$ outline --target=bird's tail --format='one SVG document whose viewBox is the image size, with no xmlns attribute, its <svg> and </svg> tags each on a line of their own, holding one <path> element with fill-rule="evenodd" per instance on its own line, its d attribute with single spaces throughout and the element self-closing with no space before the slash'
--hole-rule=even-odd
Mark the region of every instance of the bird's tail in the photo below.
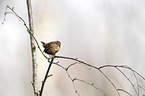
<svg viewBox="0 0 145 96">
<path fill-rule="evenodd" d="M 41 42 L 42 44 L 46 44 L 42 41 Z"/>
<path fill-rule="evenodd" d="M 41 42 L 43 46 L 44 48 L 46 44 L 42 41 Z"/>
</svg>

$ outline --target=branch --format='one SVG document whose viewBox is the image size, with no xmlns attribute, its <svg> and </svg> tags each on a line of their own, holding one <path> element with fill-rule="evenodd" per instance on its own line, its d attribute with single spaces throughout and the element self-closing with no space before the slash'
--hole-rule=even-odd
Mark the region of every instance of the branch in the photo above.
<svg viewBox="0 0 145 96">
<path fill-rule="evenodd" d="M 49 76 L 48 74 L 53 63 L 54 58 L 53 56 L 49 65 L 46 73 L 43 81 L 42 82 L 41 90 L 40 91 L 40 95 L 38 96 L 42 96 L 42 94 L 44 87 L 46 81 Z"/>
<path fill-rule="evenodd" d="M 37 85 L 37 71 L 36 56 L 36 47 L 34 38 L 32 36 L 34 33 L 33 19 L 32 12 L 31 0 L 27 0 L 28 15 L 29 20 L 28 18 L 29 21 L 29 33 L 33 34 L 31 35 L 30 36 L 31 49 L 32 59 L 32 68 L 33 72 L 32 76 L 33 74 L 32 79 L 32 84 L 34 92 L 34 95 L 37 96 L 38 96 Z"/>
<path fill-rule="evenodd" d="M 79 78 L 74 78 L 73 81 L 79 81 L 91 86 L 95 88 L 96 89 L 100 89 L 98 88 L 95 86 L 94 87 L 94 83 L 90 83 L 85 81 L 86 80 L 77 79 Z"/>
<path fill-rule="evenodd" d="M 97 67 L 84 62 L 80 60 L 77 59 L 79 58 L 74 58 L 61 56 L 55 56 L 55 58 L 60 58 L 73 60 L 85 65 L 92 68 L 96 69 L 108 80 L 115 89 L 118 95 L 119 96 L 120 96 L 120 95 L 116 87 L 113 82 L 109 79 L 107 75 L 104 75 L 106 74 Z"/>
<path fill-rule="evenodd" d="M 131 81 L 125 74 L 125 73 L 120 70 L 120 69 L 116 67 L 117 70 L 122 74 L 123 74 L 123 75 L 129 82 L 132 86 L 136 94 L 137 94 L 137 92 L 135 88 L 133 83 Z"/>
<path fill-rule="evenodd" d="M 66 68 L 57 63 L 52 63 L 60 67 L 66 72 L 68 77 L 71 81 L 73 85 L 75 92 L 78 96 L 80 96 L 79 92 L 78 92 L 74 82 L 74 78 L 73 80 L 69 73 L 67 69 L 69 67 Z"/>
<path fill-rule="evenodd" d="M 111 84 L 115 89 L 116 90 L 118 94 L 118 96 L 120 96 L 119 92 L 118 91 L 121 91 L 126 93 L 130 95 L 131 94 L 126 91 L 122 89 L 121 90 L 116 88 L 116 86 L 114 84 L 109 78 L 101 69 L 105 68 L 110 67 L 116 68 L 119 72 L 120 70 L 120 73 L 124 75 L 125 77 L 130 83 L 133 87 L 136 94 L 139 95 L 139 89 L 140 86 L 137 79 L 136 75 L 140 76 L 144 81 L 145 79 L 141 74 L 140 74 L 136 71 L 129 67 L 125 65 L 106 65 L 98 67 L 91 65 L 82 61 L 78 60 L 78 58 L 74 58 L 61 56 L 55 56 L 55 58 L 60 58 L 72 60 L 76 61 L 82 64 L 92 68 L 97 69 L 100 73 L 101 71 L 101 74 L 105 76 L 105 77 Z M 133 72 L 134 75 L 136 79 L 138 90 L 138 91 L 136 90 L 133 84 L 125 74 L 126 73 L 124 73 L 118 68 L 122 68 L 127 69 Z M 68 70 L 71 66 L 76 65 L 76 63 L 72 63 L 74 64 L 70 64 L 66 69 Z"/>
<path fill-rule="evenodd" d="M 33 73 L 32 84 L 34 92 L 34 95 L 37 96 L 38 96 L 38 94 L 36 86 L 37 74 L 36 72 L 37 68 L 36 70 L 37 66 L 36 61 L 36 55 L 35 57 L 36 52 L 34 51 L 36 51 L 35 42 L 36 40 L 33 35 L 34 34 L 33 27 L 33 19 L 32 14 L 31 1 L 29 0 L 27 0 L 28 13 L 29 21 L 29 28 L 26 23 L 22 17 L 21 17 L 14 11 L 14 7 L 12 7 L 12 8 L 7 5 L 4 15 L 4 19 L 3 23 L 4 23 L 6 16 L 8 13 L 12 13 L 13 14 L 17 16 L 15 17 L 17 17 L 23 22 L 25 27 L 26 27 L 27 30 L 30 35 L 31 48 L 32 58 L 32 63 L 33 69 L 32 67 Z M 13 12 L 7 12 L 7 9 L 9 9 Z"/>
<path fill-rule="evenodd" d="M 37 40 L 34 36 L 33 29 L 33 23 L 32 14 L 31 1 L 29 0 L 27 0 L 28 11 L 29 23 L 29 27 L 27 25 L 24 19 L 17 14 L 14 10 L 14 7 L 12 7 L 12 8 L 7 5 L 4 15 L 4 19 L 2 24 L 4 24 L 4 22 L 6 19 L 6 15 L 9 13 L 16 15 L 16 17 L 18 17 L 23 23 L 26 28 L 28 33 L 29 33 L 30 37 L 32 53 L 32 63 L 33 69 L 32 67 L 33 73 L 32 84 L 34 92 L 34 95 L 37 96 L 38 96 L 38 93 L 36 85 L 37 75 L 37 68 L 36 70 L 37 66 L 36 62 L 35 58 L 36 60 L 35 53 L 36 48 L 35 45 L 35 41 L 36 43 L 38 47 L 38 48 L 43 56 L 49 61 L 51 59 L 49 58 L 45 55 L 41 49 Z M 9 9 L 13 12 L 7 12 L 7 9 Z M 30 29 L 28 28 L 30 27 Z"/>
<path fill-rule="evenodd" d="M 125 65 L 105 65 L 98 68 L 100 69 L 110 67 L 118 67 L 130 70 L 135 73 L 139 76 L 144 80 L 145 80 L 145 78 L 140 74 L 136 71 L 129 67 Z"/>
<path fill-rule="evenodd" d="M 73 80 L 72 78 L 69 74 L 68 72 L 68 68 L 70 68 L 72 66 L 78 64 L 76 62 L 72 64 L 71 64 L 66 68 L 65 68 L 57 63 L 52 63 L 60 67 L 65 70 L 68 76 L 72 82 L 75 92 L 79 95 L 77 96 L 81 96 L 80 95 L 76 88 L 74 81 L 77 80 L 92 86 L 93 87 L 97 89 L 99 88 L 95 87 L 93 83 L 92 84 L 87 82 L 86 81 L 75 78 Z M 73 58 L 60 56 L 56 56 L 54 57 L 59 57 L 67 59 L 75 60 L 75 61 L 83 63 L 88 66 L 91 66 L 96 69 L 97 67 L 94 66 L 79 60 L 76 60 L 79 58 Z M 119 92 L 118 91 L 118 90 L 111 80 L 100 70 L 99 70 L 105 77 L 113 86 L 117 92 L 118 96 L 120 96 Z"/>
<path fill-rule="evenodd" d="M 34 34 L 32 34 L 27 25 L 25 21 L 23 21 L 25 20 L 21 18 L 23 17 L 21 17 L 14 11 L 14 7 L 12 7 L 12 8 L 7 5 L 4 15 L 4 19 L 2 23 L 3 25 L 4 23 L 4 22 L 6 19 L 6 15 L 9 13 L 16 15 L 16 17 L 18 17 L 23 23 L 27 30 L 27 31 L 31 37 L 35 40 L 37 46 L 41 53 L 46 59 L 51 59 L 49 58 L 45 55 L 41 49 L 39 44 L 37 40 L 34 36 Z M 13 12 L 7 12 L 7 8 L 11 10 Z"/>
<path fill-rule="evenodd" d="M 123 89 L 116 89 L 123 92 L 131 96 L 133 96 L 131 94 Z"/>
</svg>

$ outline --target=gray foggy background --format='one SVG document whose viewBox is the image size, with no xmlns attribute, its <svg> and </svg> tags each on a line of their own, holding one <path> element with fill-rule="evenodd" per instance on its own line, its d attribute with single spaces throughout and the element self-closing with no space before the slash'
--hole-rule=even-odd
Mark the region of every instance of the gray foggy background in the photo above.
<svg viewBox="0 0 145 96">
<path fill-rule="evenodd" d="M 66 56 L 77 58 L 98 67 L 104 65 L 108 64 L 119 65 L 125 65 L 129 66 L 144 76 L 145 76 L 144 67 L 145 69 L 145 26 L 145 0 L 60 0 L 33 0 L 32 2 L 34 21 L 34 26 L 35 36 L 41 46 L 40 41 L 48 42 L 58 40 L 62 42 L 61 50 L 56 54 Z M 29 36 L 22 22 L 18 20 L 18 18 L 12 14 L 7 14 L 5 23 L 0 25 L 0 92 L 0 96 L 33 96 L 33 92 L 31 84 L 31 75 L 32 71 L 31 67 L 31 54 Z M 81 96 L 117 96 L 116 92 L 112 85 L 104 78 L 104 76 L 94 69 L 90 69 L 81 65 L 77 65 L 72 67 L 69 71 L 70 75 L 74 78 L 76 77 L 86 81 L 94 83 L 98 90 L 92 87 L 81 82 L 75 82 L 77 89 Z M 50 74 L 53 74 L 53 76 L 49 78 L 46 83 L 43 96 L 78 96 L 74 91 L 72 83 L 65 72 L 59 67 L 53 64 Z M 117 88 L 121 88 L 126 90 L 134 96 L 137 96 L 132 86 L 120 72 L 113 68 L 107 68 L 102 70 L 113 82 Z M 6 6 L 14 7 L 14 9 L 28 24 L 26 0 L 18 0 L 12 1 L 4 0 L 0 0 L 0 22 L 3 23 L 4 14 Z M 47 69 L 48 64 L 44 57 L 40 53 L 38 49 L 37 50 L 38 76 L 38 89 L 40 89 L 41 82 Z M 123 70 L 134 84 L 137 89 L 137 83 L 132 72 L 128 70 Z M 66 66 L 74 62 L 69 60 L 57 59 L 56 58 L 55 62 L 59 61 L 61 65 Z M 145 85 L 144 81 L 139 77 L 137 77 L 140 85 Z M 139 96 L 142 96 L 145 92 L 140 88 Z M 128 96 L 126 93 L 120 92 L 120 96 Z"/>
</svg>

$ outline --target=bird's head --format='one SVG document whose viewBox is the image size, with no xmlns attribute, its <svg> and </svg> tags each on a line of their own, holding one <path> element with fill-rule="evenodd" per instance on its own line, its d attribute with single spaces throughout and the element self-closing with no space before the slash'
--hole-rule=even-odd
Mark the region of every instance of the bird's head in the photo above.
<svg viewBox="0 0 145 96">
<path fill-rule="evenodd" d="M 60 47 L 61 46 L 61 42 L 59 41 L 55 41 L 56 44 Z"/>
</svg>

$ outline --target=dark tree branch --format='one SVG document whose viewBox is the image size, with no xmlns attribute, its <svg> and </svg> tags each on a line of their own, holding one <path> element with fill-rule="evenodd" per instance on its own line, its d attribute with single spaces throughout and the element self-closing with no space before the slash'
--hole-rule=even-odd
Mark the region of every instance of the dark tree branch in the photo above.
<svg viewBox="0 0 145 96">
<path fill-rule="evenodd" d="M 42 96 L 42 94 L 44 87 L 46 81 L 49 76 L 48 74 L 53 63 L 54 57 L 52 57 L 52 58 L 49 65 L 46 73 L 43 81 L 42 82 L 41 88 L 39 96 Z"/>
</svg>

